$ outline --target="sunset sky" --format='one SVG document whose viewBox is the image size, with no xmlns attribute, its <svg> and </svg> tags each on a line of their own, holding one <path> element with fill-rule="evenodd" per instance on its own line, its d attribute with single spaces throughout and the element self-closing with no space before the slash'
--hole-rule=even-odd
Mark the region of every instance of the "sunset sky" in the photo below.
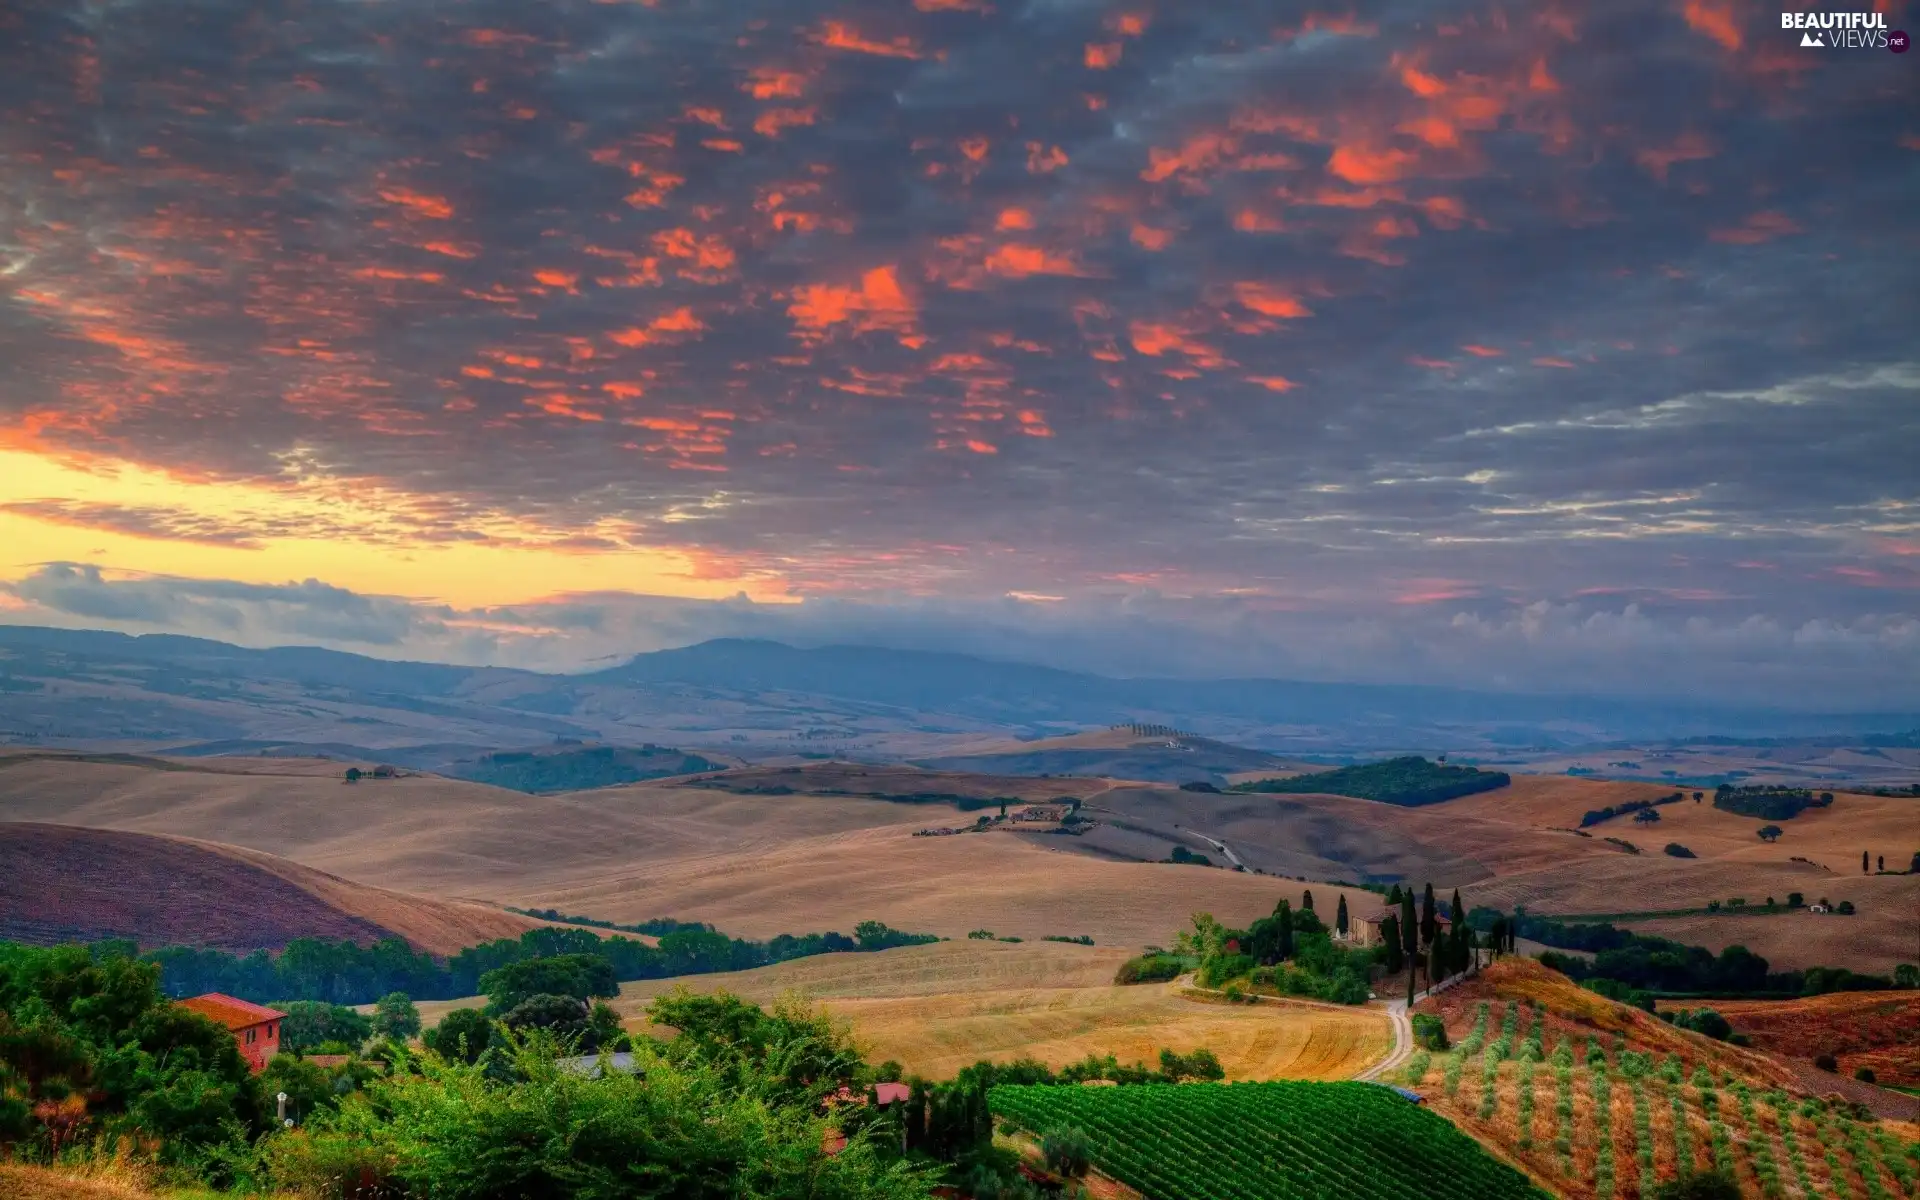
<svg viewBox="0 0 1920 1200">
<path fill-rule="evenodd" d="M 723 633 L 954 647 L 1112 672 L 1249 673 L 1573 690 L 1670 690 L 1860 706 L 1920 704 L 1920 56 L 1801 48 L 1776 7 L 1724 0 L 1120 5 L 1084 0 L 490 0 L 30 2 L 0 6 L 0 622 L 102 627 L 560 669 Z"/>
</svg>

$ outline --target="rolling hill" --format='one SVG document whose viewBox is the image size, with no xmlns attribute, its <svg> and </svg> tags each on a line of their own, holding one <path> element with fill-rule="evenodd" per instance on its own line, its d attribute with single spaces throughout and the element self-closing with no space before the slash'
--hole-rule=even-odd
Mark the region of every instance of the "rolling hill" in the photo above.
<svg viewBox="0 0 1920 1200">
<path fill-rule="evenodd" d="M 1232 775 L 1249 772 L 1274 773 L 1312 769 L 1308 765 L 1191 734 L 1145 734 L 1123 727 L 1055 738 L 992 743 L 947 756 L 918 760 L 917 764 L 931 769 L 1013 775 L 1081 775 L 1167 783 L 1202 782 L 1223 786 Z"/>
<path fill-rule="evenodd" d="M 1499 694 L 1423 687 L 1272 680 L 1119 679 L 958 654 L 853 646 L 801 649 L 773 642 L 724 639 L 637 656 L 619 667 L 582 676 L 388 661 L 314 648 L 249 649 L 186 637 L 0 626 L 0 739 L 94 749 L 161 749 L 182 753 L 324 753 L 430 770 L 497 751 L 565 739 L 632 747 L 647 742 L 764 756 L 826 746 L 875 758 L 938 759 L 985 738 L 1044 737 L 1133 722 L 1176 726 L 1218 738 L 1293 753 L 1551 747 L 1696 732 L 1723 734 L 1884 734 L 1920 725 L 1915 714 L 1820 714 L 1639 699 Z"/>
<path fill-rule="evenodd" d="M 541 923 L 481 905 L 429 899 L 359 884 L 256 851 L 180 838 L 48 824 L 0 823 L 0 939 L 36 943 L 128 937 L 144 946 L 197 945 L 236 951 L 283 948 L 293 938 L 308 937 L 368 943 L 397 935 L 420 949 L 444 954 L 481 941 L 514 936 Z"/>
</svg>

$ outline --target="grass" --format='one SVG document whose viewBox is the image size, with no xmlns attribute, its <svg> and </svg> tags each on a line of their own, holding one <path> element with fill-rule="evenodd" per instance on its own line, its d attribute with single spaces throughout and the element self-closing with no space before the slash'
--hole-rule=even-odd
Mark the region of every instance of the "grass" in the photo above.
<svg viewBox="0 0 1920 1200">
<path fill-rule="evenodd" d="M 928 1078 L 944 1078 L 982 1058 L 1001 1060 L 1029 1054 L 1057 1067 L 1095 1053 L 1151 1062 L 1163 1046 L 1184 1053 L 1204 1047 L 1217 1054 L 1230 1079 L 1344 1079 L 1385 1057 L 1391 1047 L 1392 1027 L 1380 1010 L 1271 998 L 1254 1007 L 1186 1000 L 1168 985 L 1113 986 L 1111 979 L 1127 950 L 1040 942 L 1013 944 L 962 940 L 865 954 L 823 955 L 750 971 L 625 984 L 613 1004 L 634 1030 L 644 1026 L 644 1009 L 651 999 L 683 982 L 697 993 L 725 990 L 760 1004 L 797 990 L 851 1022 L 871 1061 L 895 1060 Z"/>
</svg>

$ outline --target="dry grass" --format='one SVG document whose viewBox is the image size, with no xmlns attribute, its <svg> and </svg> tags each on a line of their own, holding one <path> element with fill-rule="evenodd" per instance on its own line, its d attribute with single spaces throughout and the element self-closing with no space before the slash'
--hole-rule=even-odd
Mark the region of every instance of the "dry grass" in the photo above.
<svg viewBox="0 0 1920 1200">
<path fill-rule="evenodd" d="M 1920 1086 L 1920 991 L 1838 993 L 1786 1001 L 1714 1001 L 1711 1005 L 1751 1039 L 1756 1047 L 1774 1054 L 1807 1060 L 1826 1053 L 1837 1057 L 1840 1075 L 1849 1077 L 1861 1066 L 1873 1069 L 1878 1083 L 1911 1087 Z"/>
<path fill-rule="evenodd" d="M 991 834 L 913 839 L 915 829 L 968 820 L 952 808 L 826 795 L 749 796 L 676 784 L 645 784 L 570 795 L 532 796 L 432 776 L 344 785 L 312 764 L 210 768 L 196 761 L 158 767 L 34 758 L 0 770 L 0 793 L 13 817 L 237 842 L 335 875 L 428 896 L 563 910 L 621 922 L 663 915 L 708 921 L 731 933 L 756 937 L 840 928 L 867 918 L 955 937 L 981 926 L 1022 937 L 1088 933 L 1105 946 L 1161 943 L 1196 909 L 1239 924 L 1271 910 L 1278 882 L 1240 874 L 1051 852 L 1053 840 Z M 1311 854 L 1339 855 L 1327 839 L 1392 840 L 1408 877 L 1461 888 L 1469 903 L 1564 913 L 1693 907 L 1739 895 L 1756 902 L 1793 891 L 1854 900 L 1858 917 L 1701 917 L 1643 927 L 1717 948 L 1740 940 L 1783 968 L 1829 963 L 1885 972 L 1910 952 L 1910 878 L 1849 875 L 1862 845 L 1905 854 L 1912 801 L 1842 795 L 1832 809 L 1801 814 L 1776 847 L 1757 842 L 1754 822 L 1689 802 L 1662 807 L 1663 821 L 1649 830 L 1616 820 L 1585 839 L 1566 832 L 1587 809 L 1668 792 L 1663 786 L 1518 775 L 1510 787 L 1418 810 L 1337 797 L 1287 797 L 1280 838 Z M 831 763 L 741 772 L 737 778 L 809 789 L 958 792 L 1042 797 L 1109 787 L 1106 781 L 996 777 Z M 427 923 L 404 930 L 423 944 L 477 939 L 472 910 L 439 933 Z M 1685 841 L 1702 857 L 1680 861 L 1658 853 L 1665 840 Z M 1648 851 L 1636 858 L 1605 844 L 1603 833 L 1639 841 Z M 396 928 L 410 918 L 405 904 L 367 917 Z M 1834 871 L 1787 861 L 1794 853 L 1833 863 Z"/>
<path fill-rule="evenodd" d="M 1215 1052 L 1232 1079 L 1347 1078 L 1385 1055 L 1392 1045 L 1391 1029 L 1381 1011 L 1301 1003 L 1242 1007 L 1185 1000 L 1167 985 L 1114 986 L 1109 982 L 1125 952 L 1052 944 L 1001 944 L 969 941 L 906 948 L 874 954 L 821 956 L 748 972 L 626 984 L 616 1005 L 638 1025 L 647 1001 L 681 983 L 701 992 L 723 989 L 761 1003 L 795 989 L 849 1020 L 873 1061 L 896 1060 L 929 1078 L 947 1077 L 975 1061 L 1031 1055 L 1057 1067 L 1095 1053 L 1153 1062 L 1162 1047 L 1184 1052 L 1203 1047 Z"/>
<path fill-rule="evenodd" d="M 752 971 L 625 983 L 615 1004 L 634 1029 L 646 1028 L 644 1010 L 653 998 L 683 984 L 696 992 L 727 991 L 762 1005 L 795 991 L 848 1020 L 871 1061 L 896 1060 L 928 1078 L 948 1077 L 974 1061 L 1030 1055 L 1058 1067 L 1094 1053 L 1152 1062 L 1163 1047 L 1185 1053 L 1204 1046 L 1217 1054 L 1231 1079 L 1347 1079 L 1391 1050 L 1392 1031 L 1382 1010 L 1296 1002 L 1243 1007 L 1185 999 L 1168 985 L 1113 986 L 1110 981 L 1126 952 L 1053 943 L 1017 944 L 959 941 L 873 953 L 816 956 Z M 428 1026 L 454 1007 L 478 1006 L 478 998 L 419 1005 Z"/>
</svg>

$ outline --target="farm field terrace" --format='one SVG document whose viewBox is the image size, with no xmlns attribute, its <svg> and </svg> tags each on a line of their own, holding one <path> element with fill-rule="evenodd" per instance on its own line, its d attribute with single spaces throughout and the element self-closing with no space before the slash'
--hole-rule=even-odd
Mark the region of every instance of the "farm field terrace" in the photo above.
<svg viewBox="0 0 1920 1200">
<path fill-rule="evenodd" d="M 1156 1200 L 1333 1200 L 1397 1200 L 1416 1195 L 1435 1200 L 1502 1200 L 1543 1196 L 1521 1173 L 1494 1158 L 1448 1122 L 1384 1087 L 1365 1083 L 1270 1082 L 1217 1085 L 1151 1085 L 1103 1088 L 1076 1086 L 1005 1086 L 994 1088 L 988 1100 L 994 1115 L 1036 1135 L 1064 1125 L 1080 1129 L 1091 1140 L 1093 1165 L 1103 1173 Z"/>
<path fill-rule="evenodd" d="M 1451 1044 L 1445 1053 L 1418 1052 L 1388 1079 L 1420 1091 L 1440 1114 L 1572 1200 L 1643 1196 L 1686 1171 L 1716 1169 L 1734 1177 L 1745 1195 L 1876 1200 L 1913 1195 L 1920 1182 L 1920 1149 L 1909 1123 L 1917 1107 L 1910 1098 L 1828 1075 L 1817 1090 L 1787 1061 L 1688 1032 L 1586 990 L 1532 962 L 1507 958 L 1477 978 L 1415 1008 L 1443 1018 Z"/>
</svg>

